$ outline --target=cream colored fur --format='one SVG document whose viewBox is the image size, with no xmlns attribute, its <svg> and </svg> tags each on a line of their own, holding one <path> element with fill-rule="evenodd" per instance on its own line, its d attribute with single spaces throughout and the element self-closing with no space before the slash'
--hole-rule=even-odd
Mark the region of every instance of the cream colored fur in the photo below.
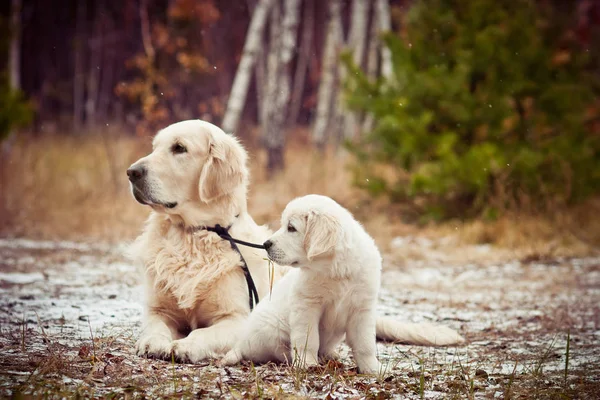
<svg viewBox="0 0 600 400">
<path fill-rule="evenodd" d="M 376 356 L 376 308 L 382 265 L 381 256 L 373 240 L 347 210 L 328 197 L 316 195 L 309 195 L 291 201 L 283 212 L 280 229 L 269 240 L 268 254 L 271 259 L 279 264 L 289 264 L 298 267 L 286 275 L 275 287 L 271 298 L 264 299 L 250 316 L 244 336 L 221 362 L 228 365 L 247 359 L 255 362 L 278 361 L 282 362 L 287 360 L 298 366 L 317 365 L 319 357 L 331 358 L 345 336 L 351 348 L 359 370 L 363 373 L 375 374 L 380 372 L 380 365 Z"/>
<path fill-rule="evenodd" d="M 249 313 L 248 290 L 238 255 L 226 241 L 220 239 L 216 234 L 195 228 L 214 225 L 231 226 L 231 236 L 250 242 L 262 243 L 272 234 L 267 228 L 256 224 L 248 213 L 246 196 L 248 184 L 247 153 L 235 138 L 210 123 L 198 120 L 190 120 L 171 125 L 159 132 L 154 139 L 152 152 L 132 165 L 130 169 L 144 169 L 143 177 L 132 183 L 132 192 L 139 202 L 151 207 L 152 211 L 142 233 L 131 247 L 129 254 L 141 266 L 145 281 L 146 301 L 142 332 L 136 346 L 138 355 L 170 359 L 172 351 L 177 359 L 195 362 L 208 358 L 220 357 L 230 349 L 243 332 L 244 323 Z M 450 344 L 462 342 L 462 338 L 455 332 L 447 328 L 437 330 L 421 329 L 386 318 L 379 318 L 377 324 L 385 339 L 420 344 Z M 239 246 L 247 262 L 261 299 L 265 299 L 269 290 L 269 275 L 265 251 Z M 287 272 L 288 267 L 276 267 L 276 281 Z"/>
</svg>

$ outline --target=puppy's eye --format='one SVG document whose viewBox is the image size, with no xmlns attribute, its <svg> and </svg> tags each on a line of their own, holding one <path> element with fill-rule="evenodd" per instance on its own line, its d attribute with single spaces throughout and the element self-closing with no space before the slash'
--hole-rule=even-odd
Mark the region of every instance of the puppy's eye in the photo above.
<svg viewBox="0 0 600 400">
<path fill-rule="evenodd" d="M 295 232 L 297 231 L 295 227 L 290 224 L 288 224 L 287 231 L 290 232 Z"/>
<path fill-rule="evenodd" d="M 171 149 L 172 153 L 177 154 L 187 153 L 187 148 L 183 145 L 180 143 L 175 143 L 172 147 Z"/>
</svg>

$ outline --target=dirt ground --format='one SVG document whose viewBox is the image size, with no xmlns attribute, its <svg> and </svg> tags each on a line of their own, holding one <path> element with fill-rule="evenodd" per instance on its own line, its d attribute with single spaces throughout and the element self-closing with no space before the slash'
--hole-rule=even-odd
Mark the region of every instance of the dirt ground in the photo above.
<svg viewBox="0 0 600 400">
<path fill-rule="evenodd" d="M 379 358 L 387 369 L 380 377 L 359 376 L 344 344 L 341 361 L 308 370 L 270 364 L 255 367 L 249 364 L 231 368 L 219 368 L 208 362 L 197 365 L 185 365 L 139 358 L 132 351 L 140 326 L 142 296 L 138 272 L 122 255 L 125 245 L 115 245 L 0 239 L 0 397 L 62 397 L 67 396 L 137 398 L 145 397 L 310 398 L 505 399 L 512 398 L 563 398 L 592 399 L 600 397 L 600 259 L 517 259 L 494 262 L 495 249 L 485 245 L 465 247 L 463 251 L 477 261 L 460 263 L 445 259 L 432 240 L 410 237 L 396 237 L 387 245 L 379 311 L 405 321 L 430 321 L 457 328 L 467 339 L 465 346 L 445 348 L 423 347 L 378 343 Z"/>
</svg>

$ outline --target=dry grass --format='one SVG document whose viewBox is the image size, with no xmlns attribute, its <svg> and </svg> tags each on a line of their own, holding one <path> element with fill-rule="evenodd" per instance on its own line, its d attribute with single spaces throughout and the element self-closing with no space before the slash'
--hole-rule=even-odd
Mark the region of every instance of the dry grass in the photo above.
<svg viewBox="0 0 600 400">
<path fill-rule="evenodd" d="M 22 236 L 43 239 L 122 241 L 134 238 L 149 211 L 135 202 L 130 195 L 125 170 L 134 161 L 151 150 L 150 138 L 138 138 L 123 134 L 118 128 L 93 134 L 40 136 L 20 135 L 12 146 L 11 152 L 0 161 L 0 236 Z M 397 236 L 423 236 L 433 240 L 438 250 L 447 252 L 450 258 L 454 252 L 459 262 L 464 255 L 463 246 L 477 244 L 493 244 L 500 248 L 499 257 L 526 258 L 584 255 L 597 252 L 600 241 L 600 219 L 591 217 L 600 211 L 600 199 L 594 199 L 576 208 L 557 210 L 551 215 L 507 214 L 495 221 L 451 221 L 438 225 L 417 226 L 403 222 L 406 207 L 390 205 L 381 199 L 372 201 L 351 185 L 351 174 L 344 164 L 351 159 L 330 151 L 323 155 L 313 152 L 306 144 L 306 131 L 295 132 L 286 154 L 287 168 L 270 182 L 266 179 L 263 167 L 266 162 L 265 153 L 257 147 L 251 135 L 243 140 L 251 155 L 252 182 L 250 188 L 249 209 L 258 222 L 277 226 L 280 213 L 287 202 L 294 197 L 309 193 L 318 193 L 329 195 L 354 212 L 376 238 L 384 250 L 389 250 L 390 239 Z"/>
</svg>

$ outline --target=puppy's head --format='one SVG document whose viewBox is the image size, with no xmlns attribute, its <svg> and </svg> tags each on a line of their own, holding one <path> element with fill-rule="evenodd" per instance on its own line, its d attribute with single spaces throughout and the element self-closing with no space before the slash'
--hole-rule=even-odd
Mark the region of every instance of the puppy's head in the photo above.
<svg viewBox="0 0 600 400">
<path fill-rule="evenodd" d="M 308 195 L 290 202 L 282 214 L 281 227 L 265 244 L 270 258 L 275 262 L 279 264 L 303 267 L 322 264 L 320 260 L 330 264 L 335 254 L 335 248 L 340 239 L 341 229 L 337 217 L 328 209 L 327 204 L 312 203 Z"/>
<path fill-rule="evenodd" d="M 207 122 L 198 120 L 191 120 L 177 123 L 169 126 L 158 133 L 153 140 L 153 151 L 133 164 L 127 171 L 133 195 L 138 202 L 152 207 L 155 211 L 176 214 L 189 207 L 201 207 L 233 192 L 242 185 L 245 191 L 248 178 L 246 163 L 246 152 L 233 136 L 228 135 L 219 128 Z"/>
</svg>

